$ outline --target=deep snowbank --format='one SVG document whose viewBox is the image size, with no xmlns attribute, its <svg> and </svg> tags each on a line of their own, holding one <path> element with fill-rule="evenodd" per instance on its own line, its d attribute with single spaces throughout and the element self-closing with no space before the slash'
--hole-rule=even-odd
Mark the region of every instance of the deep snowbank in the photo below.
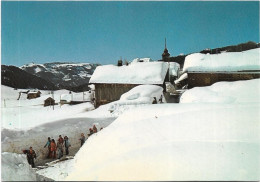
<svg viewBox="0 0 260 182">
<path fill-rule="evenodd" d="M 6 152 L 5 152 L 1 154 L 2 165 L 1 166 L 1 177 L 2 181 L 37 181 L 37 177 L 35 172 L 28 163 L 27 160 L 26 155 L 22 154 L 18 154 Z"/>
<path fill-rule="evenodd" d="M 211 102 L 218 103 L 246 103 L 251 102 L 260 103 L 260 79 L 254 79 L 252 80 L 243 81 L 229 82 L 219 82 L 207 87 L 198 87 L 190 89 L 183 93 L 180 99 L 180 103 L 213 103 Z"/>
<path fill-rule="evenodd" d="M 130 111 L 122 115 L 107 128 L 89 139 L 75 157 L 74 171 L 69 174 L 67 180 L 255 180 L 259 179 L 259 157 L 260 147 L 259 140 L 260 136 L 259 131 L 259 105 L 241 106 L 210 104 L 200 105 L 200 109 L 196 104 L 183 105 L 165 104 L 146 106 Z"/>
<path fill-rule="evenodd" d="M 259 117 L 260 119 L 259 88 L 259 79 L 246 81 L 217 83 L 209 87 L 200 88 L 200 91 L 195 88 L 188 91 L 182 96 L 183 101 L 191 103 L 179 104 L 168 104 L 146 105 L 141 106 L 124 113 L 115 120 L 111 125 L 89 139 L 77 154 L 71 164 L 73 169 L 65 180 L 183 180 L 256 180 L 260 179 L 260 134 L 259 130 L 260 126 Z M 251 87 L 256 89 L 253 91 L 249 91 Z"/>
</svg>

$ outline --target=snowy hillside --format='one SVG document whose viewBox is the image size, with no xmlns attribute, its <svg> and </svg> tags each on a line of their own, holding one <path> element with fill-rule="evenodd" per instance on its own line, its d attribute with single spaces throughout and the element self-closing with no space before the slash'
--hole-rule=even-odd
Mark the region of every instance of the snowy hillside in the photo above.
<svg viewBox="0 0 260 182">
<path fill-rule="evenodd" d="M 81 63 L 56 62 L 53 63 L 37 64 L 32 63 L 21 66 L 20 68 L 30 73 L 38 76 L 55 84 L 60 88 L 69 87 L 75 87 L 79 86 L 83 84 L 87 84 L 89 80 L 95 69 L 99 64 Z"/>
<path fill-rule="evenodd" d="M 15 66 L 9 66 L 1 65 L 1 84 L 4 85 L 15 88 L 36 88 L 44 90 L 57 90 L 58 87 L 52 83 L 45 80 L 39 77 L 29 73 Z"/>
<path fill-rule="evenodd" d="M 111 125 L 94 135 L 90 137 L 77 154 L 73 160 L 66 164 L 66 169 L 61 166 L 55 166 L 55 174 L 59 174 L 58 169 L 61 168 L 68 173 L 66 180 L 147 180 L 256 180 L 260 178 L 259 168 L 260 170 L 260 132 L 259 111 L 260 107 L 259 98 L 259 92 L 247 89 L 258 85 L 257 89 L 259 91 L 260 79 L 255 80 L 234 82 L 224 82 L 213 85 L 209 87 L 201 88 L 202 96 L 198 96 L 195 104 L 192 98 L 196 98 L 197 91 L 191 89 L 184 94 L 181 99 L 186 101 L 186 103 L 176 104 L 166 104 L 146 105 L 140 106 L 123 113 Z M 53 177 L 53 168 L 43 170 L 39 173 L 61 180 L 64 175 L 61 171 L 59 176 Z M 231 98 L 238 102 L 230 102 L 230 99 L 222 99 L 221 94 Z M 212 96 L 212 90 L 214 90 L 216 100 Z M 239 94 L 233 94 L 238 90 Z M 203 103 L 205 99 L 208 103 Z"/>
</svg>

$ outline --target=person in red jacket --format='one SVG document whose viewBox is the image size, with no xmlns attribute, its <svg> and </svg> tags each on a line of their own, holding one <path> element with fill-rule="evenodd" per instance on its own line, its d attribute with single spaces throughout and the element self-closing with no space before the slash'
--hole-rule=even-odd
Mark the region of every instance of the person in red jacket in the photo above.
<svg viewBox="0 0 260 182">
<path fill-rule="evenodd" d="M 51 144 L 51 156 L 54 160 L 56 157 L 56 148 L 57 150 L 56 144 L 54 139 L 52 139 Z"/>
<path fill-rule="evenodd" d="M 58 142 L 61 142 L 63 145 L 64 141 L 64 140 L 61 135 L 59 135 Z"/>
</svg>

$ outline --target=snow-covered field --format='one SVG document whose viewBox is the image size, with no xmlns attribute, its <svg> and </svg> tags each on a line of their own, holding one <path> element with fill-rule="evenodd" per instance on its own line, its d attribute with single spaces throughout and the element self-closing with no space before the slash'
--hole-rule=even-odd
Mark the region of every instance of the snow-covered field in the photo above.
<svg viewBox="0 0 260 182">
<path fill-rule="evenodd" d="M 138 103 L 145 97 L 152 97 L 152 91 L 157 98 L 161 93 L 160 89 L 151 88 L 133 90 L 121 97 L 119 101 L 102 106 L 92 111 L 83 112 L 87 109 L 92 107 L 81 103 L 70 116 L 66 115 L 58 120 L 47 121 L 40 126 L 32 125 L 31 130 L 21 131 L 2 129 L 2 143 L 3 145 L 3 133 L 7 133 L 4 141 L 13 141 L 12 135 L 14 134 L 16 138 L 20 135 L 27 139 L 34 133 L 33 138 L 42 136 L 45 132 L 47 136 L 57 130 L 57 135 L 67 133 L 80 133 L 80 130 L 69 131 L 75 126 L 79 128 L 91 126 L 95 122 L 105 128 L 89 138 L 72 160 L 62 162 L 51 167 L 37 171 L 37 173 L 56 180 L 71 180 L 75 181 L 86 180 L 96 181 L 101 180 L 206 180 L 260 180 L 260 116 L 259 112 L 260 108 L 260 78 L 255 80 L 231 82 L 220 82 L 208 87 L 195 88 L 187 91 L 181 97 L 180 104 L 160 104 Z M 122 103 L 136 103 L 132 105 L 126 105 Z M 117 103 L 118 107 L 110 108 Z M 143 94 L 151 89 L 149 94 Z M 119 116 L 114 122 L 114 116 Z M 77 139 L 76 134 L 72 137 Z"/>
<path fill-rule="evenodd" d="M 29 129 L 36 126 L 44 123 L 51 122 L 57 120 L 63 119 L 75 114 L 84 112 L 87 110 L 92 110 L 94 109 L 93 105 L 89 102 L 82 104 L 73 106 L 67 105 L 59 105 L 43 107 L 44 101 L 46 99 L 53 96 L 50 91 L 42 91 L 41 97 L 33 99 L 28 100 L 26 94 L 22 94 L 19 100 L 17 100 L 19 95 L 19 91 L 27 91 L 25 90 L 15 90 L 12 88 L 1 85 L 1 112 L 2 128 L 13 129 Z M 59 104 L 61 96 L 65 96 L 73 98 L 73 100 L 83 100 L 83 93 L 75 93 L 69 94 L 69 90 L 59 90 L 54 92 L 54 101 Z M 91 94 L 87 92 L 85 92 L 84 98 L 85 102 L 90 100 Z"/>
<path fill-rule="evenodd" d="M 47 140 L 47 137 L 57 139 L 59 135 L 65 136 L 66 134 L 69 138 L 72 146 L 71 149 L 71 154 L 75 154 L 80 146 L 79 138 L 81 133 L 87 134 L 89 128 L 96 124 L 98 128 L 108 126 L 114 119 L 111 114 L 106 116 L 104 119 L 102 115 L 95 115 L 86 117 L 84 113 L 93 110 L 94 106 L 89 102 L 76 105 L 66 105 L 68 104 L 51 106 L 44 107 L 43 104 L 45 99 L 53 95 L 48 91 L 41 91 L 42 93 L 41 97 L 34 99 L 26 100 L 26 94 L 22 94 L 19 100 L 17 100 L 20 91 L 27 91 L 25 90 L 15 90 L 12 88 L 2 85 L 1 100 L 1 135 L 2 141 L 1 143 L 2 151 L 9 152 L 22 153 L 21 150 L 26 149 L 32 146 L 38 155 L 36 162 L 45 158 L 47 152 L 47 148 L 43 148 Z M 61 90 L 57 91 L 54 91 L 54 98 L 56 102 L 60 101 L 61 96 L 72 97 L 68 90 Z M 83 100 L 83 93 L 71 93 L 74 95 L 72 96 L 73 100 Z M 88 100 L 92 97 L 91 93 L 85 92 L 84 100 Z"/>
<path fill-rule="evenodd" d="M 260 79 L 247 81 L 229 82 L 217 83 L 209 87 L 191 89 L 184 94 L 180 100 L 184 101 L 180 104 L 168 104 L 146 105 L 135 108 L 123 113 L 108 127 L 89 139 L 77 154 L 73 160 L 66 164 L 69 169 L 65 180 L 184 180 L 256 180 L 260 179 L 260 128 L 259 113 L 260 105 L 259 101 Z M 38 173 L 57 179 L 64 180 L 59 177 L 55 177 L 50 169 L 45 169 Z M 212 90 L 214 90 L 215 99 L 212 99 Z M 200 96 L 195 96 L 200 92 L 205 93 Z M 56 171 L 62 166 L 56 166 Z M 223 94 L 224 96 L 230 99 L 223 99 Z"/>
</svg>

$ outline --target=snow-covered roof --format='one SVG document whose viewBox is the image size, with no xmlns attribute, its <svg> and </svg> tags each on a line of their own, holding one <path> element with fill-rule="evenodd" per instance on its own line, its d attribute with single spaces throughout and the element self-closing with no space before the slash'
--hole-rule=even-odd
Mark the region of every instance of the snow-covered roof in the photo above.
<svg viewBox="0 0 260 182">
<path fill-rule="evenodd" d="M 163 84 L 168 68 L 168 64 L 163 62 L 146 62 L 142 63 L 119 66 L 110 65 L 98 66 L 92 76 L 90 80 L 90 83 L 111 83 L 132 84 Z"/>
<path fill-rule="evenodd" d="M 241 52 L 227 52 L 219 54 L 207 54 L 195 53 L 190 55 L 185 58 L 185 61 L 183 69 L 184 72 L 201 71 L 243 71 L 256 70 L 260 70 L 260 48 L 255 48 L 257 49 L 252 49 L 247 51 Z"/>
<path fill-rule="evenodd" d="M 135 58 L 135 59 L 131 61 L 131 65 L 133 63 L 146 62 L 152 62 L 152 59 L 150 58 Z"/>
<path fill-rule="evenodd" d="M 29 91 L 28 94 L 36 94 L 41 91 L 36 90 L 38 91 L 33 90 L 35 91 Z"/>
</svg>

